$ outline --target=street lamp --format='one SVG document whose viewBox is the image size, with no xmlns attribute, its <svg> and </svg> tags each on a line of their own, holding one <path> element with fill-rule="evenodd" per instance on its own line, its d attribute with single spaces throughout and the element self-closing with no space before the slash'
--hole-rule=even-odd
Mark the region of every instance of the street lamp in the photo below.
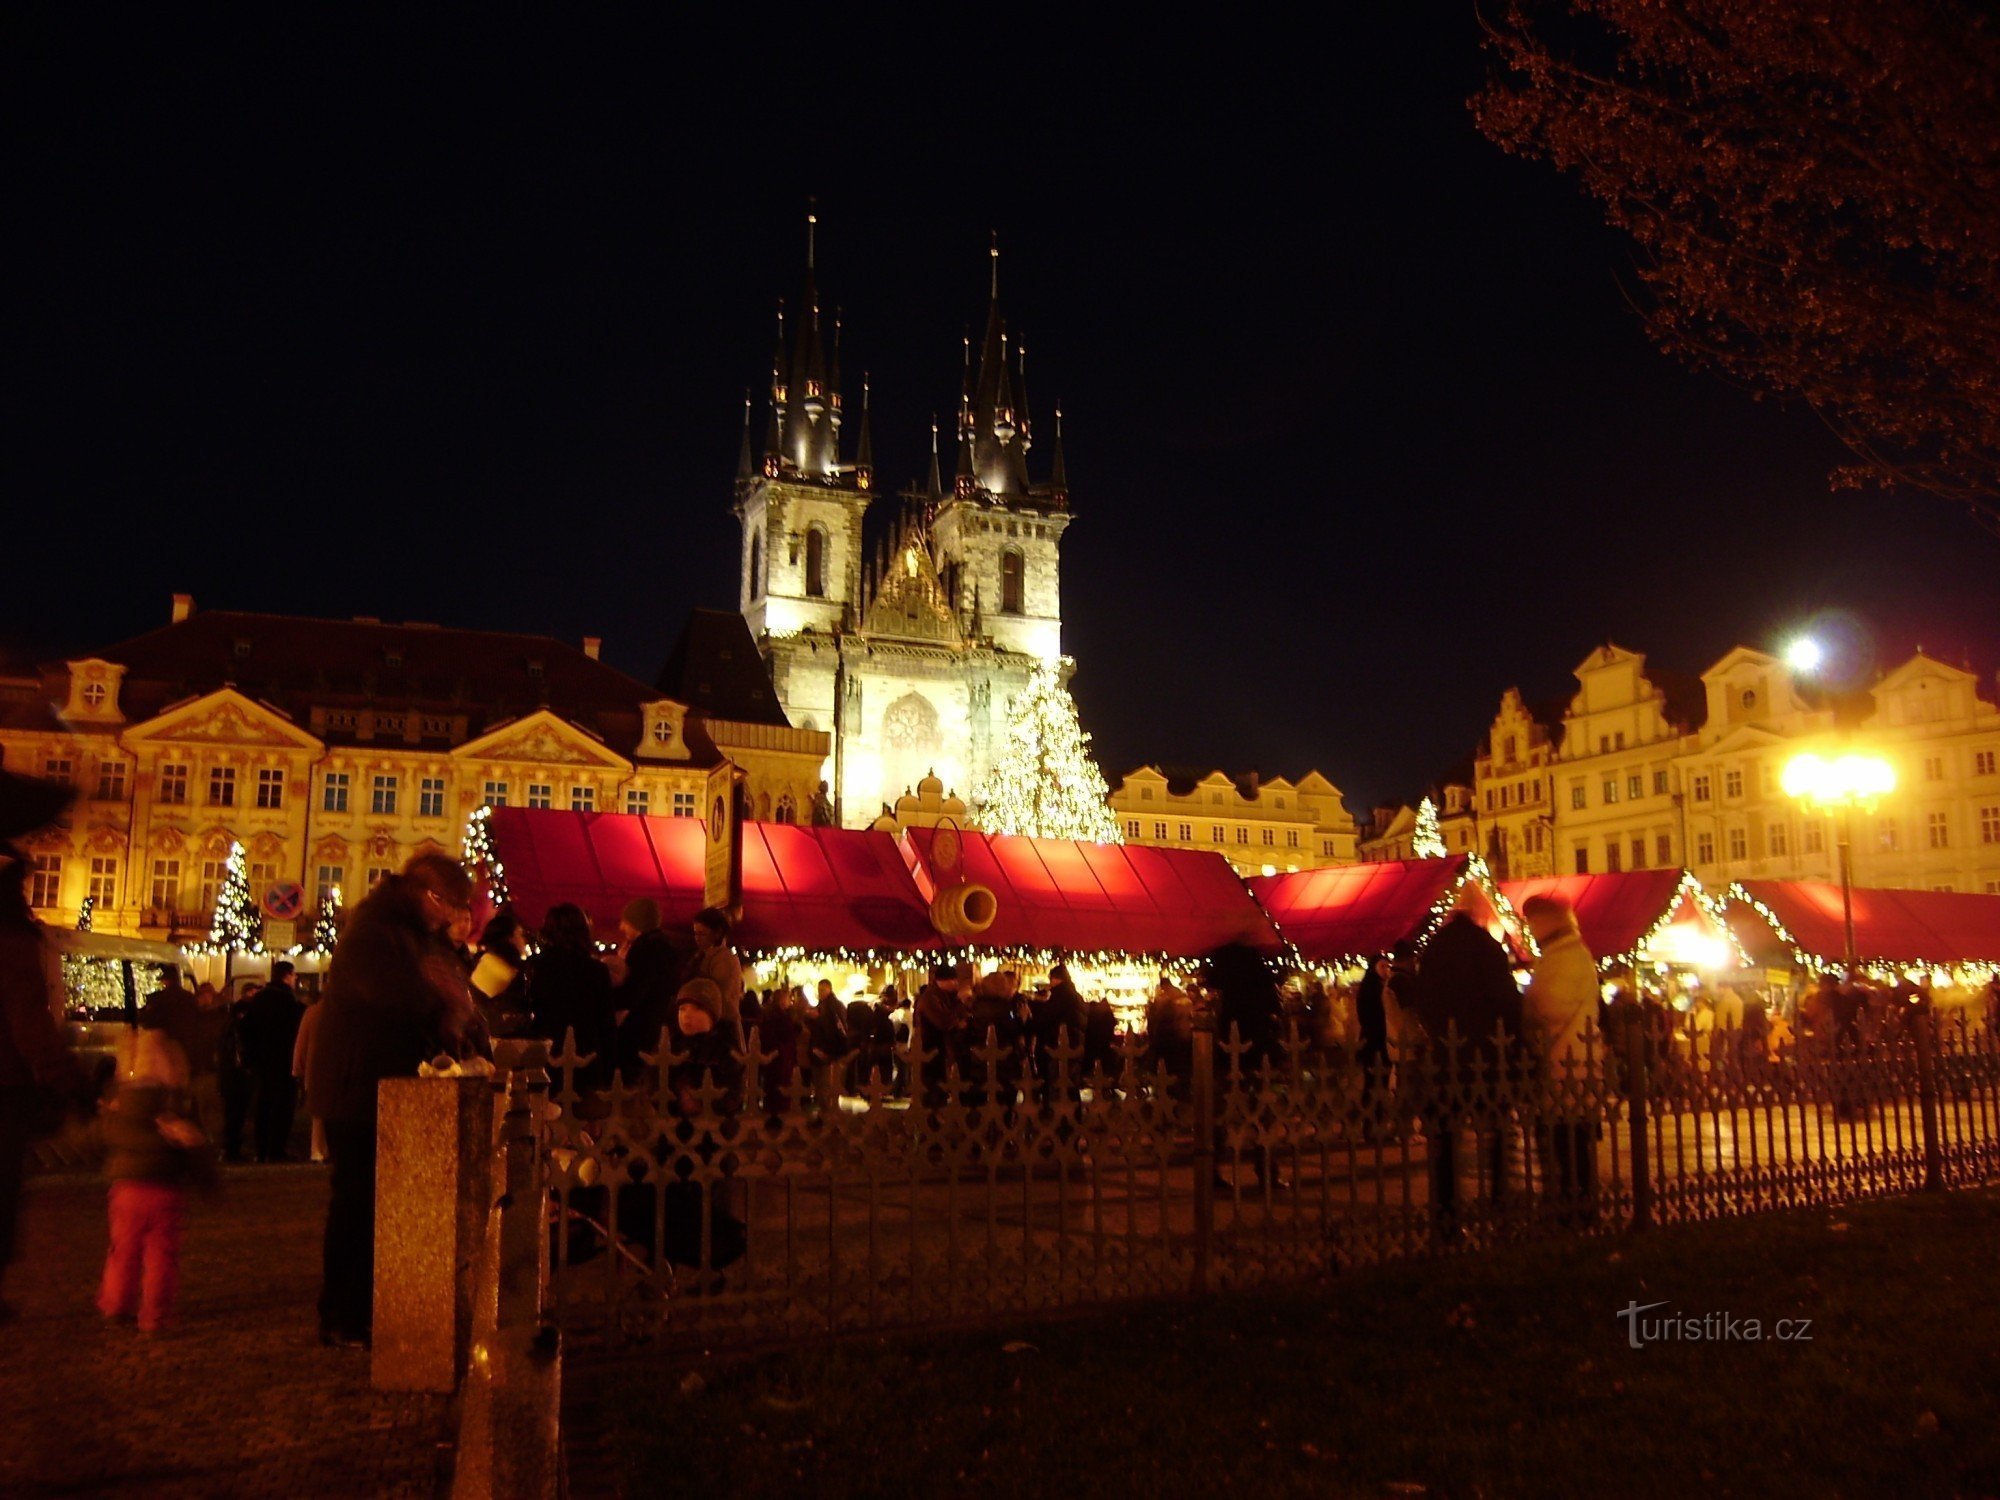
<svg viewBox="0 0 2000 1500">
<path fill-rule="evenodd" d="M 1796 673 L 1809 676 L 1817 671 L 1824 661 L 1824 652 L 1819 642 L 1811 636 L 1802 636 L 1792 641 L 1785 649 L 1785 659 L 1789 667 Z"/>
<path fill-rule="evenodd" d="M 1856 950 L 1852 904 L 1851 847 L 1854 810 L 1867 809 L 1896 788 L 1895 768 L 1882 757 L 1849 752 L 1830 759 L 1808 751 L 1794 757 L 1784 768 L 1780 784 L 1787 795 L 1810 806 L 1841 815 L 1838 849 L 1843 913 L 1845 964 L 1850 982 L 1856 967 Z"/>
</svg>

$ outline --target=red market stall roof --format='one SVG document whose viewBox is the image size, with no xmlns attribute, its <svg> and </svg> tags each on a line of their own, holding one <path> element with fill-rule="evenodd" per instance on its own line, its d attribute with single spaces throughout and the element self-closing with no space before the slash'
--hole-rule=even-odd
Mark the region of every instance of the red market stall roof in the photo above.
<svg viewBox="0 0 2000 1500">
<path fill-rule="evenodd" d="M 1109 953 L 1186 958 L 1199 957 L 1232 940 L 1274 953 L 1283 946 L 1277 930 L 1224 857 L 1208 852 L 944 830 L 958 841 L 956 864 L 942 857 L 951 851 L 951 840 L 938 847 L 939 829 L 912 828 L 901 836 L 920 890 L 927 896 L 955 874 L 994 890 L 997 909 L 993 924 L 974 941 L 977 947 L 1034 952 Z"/>
<path fill-rule="evenodd" d="M 1684 955 L 1662 939 L 1671 930 L 1722 943 L 1726 962 L 1716 966 L 1737 967 L 1741 957 L 1726 926 L 1690 873 L 1672 868 L 1535 878 L 1501 883 L 1503 892 L 1517 912 L 1532 895 L 1556 895 L 1568 901 L 1575 913 L 1584 945 L 1600 965 L 1631 962 L 1641 955 L 1671 959 Z M 1681 945 L 1691 957 L 1693 945 Z"/>
<path fill-rule="evenodd" d="M 1285 937 L 1308 962 L 1333 963 L 1364 961 L 1391 950 L 1401 939 L 1427 940 L 1432 924 L 1462 897 L 1494 934 L 1507 940 L 1516 923 L 1510 905 L 1491 880 L 1482 861 L 1461 853 L 1453 857 L 1371 863 L 1317 869 L 1249 879 L 1248 885 Z"/>
<path fill-rule="evenodd" d="M 1857 958 L 1863 965 L 2000 966 L 2000 896 L 1915 890 L 1857 889 L 1851 891 Z M 1827 882 L 1738 881 L 1729 892 L 1732 903 L 1758 916 L 1814 967 L 1841 964 L 1845 951 L 1841 887 Z"/>
<path fill-rule="evenodd" d="M 751 821 L 743 826 L 743 906 L 734 934 L 738 946 L 752 951 L 794 946 L 810 952 L 914 950 L 938 945 L 925 905 L 891 834 Z M 642 895 L 657 901 L 665 924 L 686 926 L 703 904 L 705 826 L 699 819 L 496 807 L 487 825 L 513 907 L 537 926 L 551 905 L 571 901 L 586 910 L 599 937 L 613 936 L 625 904 Z"/>
</svg>

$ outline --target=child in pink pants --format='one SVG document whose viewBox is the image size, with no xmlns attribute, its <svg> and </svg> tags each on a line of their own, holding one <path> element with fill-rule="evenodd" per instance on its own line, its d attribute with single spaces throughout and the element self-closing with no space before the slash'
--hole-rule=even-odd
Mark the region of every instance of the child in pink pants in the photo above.
<svg viewBox="0 0 2000 1500">
<path fill-rule="evenodd" d="M 132 1037 L 116 1095 L 102 1118 L 109 1189 L 110 1246 L 97 1305 L 107 1318 L 135 1317 L 142 1333 L 156 1333 L 170 1316 L 176 1292 L 185 1185 L 206 1139 L 188 1119 L 186 1062 L 163 1031 L 144 1030 Z"/>
</svg>

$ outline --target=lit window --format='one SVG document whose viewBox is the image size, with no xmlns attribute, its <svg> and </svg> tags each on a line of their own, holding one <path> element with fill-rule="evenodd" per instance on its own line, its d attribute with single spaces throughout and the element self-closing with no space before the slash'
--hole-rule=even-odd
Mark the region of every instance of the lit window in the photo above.
<svg viewBox="0 0 2000 1500">
<path fill-rule="evenodd" d="M 445 781 L 439 777 L 420 778 L 418 816 L 431 818 L 442 817 L 445 811 Z"/>
<path fill-rule="evenodd" d="M 1879 822 L 1878 829 L 1881 848 L 1886 851 L 1897 851 L 1900 846 L 1899 825 L 1894 818 L 1884 817 Z"/>
<path fill-rule="evenodd" d="M 208 785 L 208 805 L 225 807 L 235 805 L 236 772 L 232 767 L 214 767 L 210 771 Z"/>
<path fill-rule="evenodd" d="M 489 780 L 484 782 L 482 792 L 482 803 L 495 807 L 504 807 L 508 805 L 509 785 L 504 781 Z"/>
<path fill-rule="evenodd" d="M 256 806 L 261 809 L 277 809 L 283 806 L 284 772 L 282 768 L 261 768 L 258 773 Z"/>
<path fill-rule="evenodd" d="M 315 910 L 323 907 L 330 898 L 331 892 L 345 883 L 345 870 L 341 866 L 321 864 L 316 868 L 314 898 Z"/>
<path fill-rule="evenodd" d="M 1571 791 L 1571 805 L 1573 809 L 1584 809 L 1587 805 L 1587 789 L 1581 781 L 1572 784 Z"/>
<path fill-rule="evenodd" d="M 322 809 L 327 812 L 346 813 L 349 809 L 350 774 L 346 772 L 327 772 L 323 781 Z"/>
<path fill-rule="evenodd" d="M 625 811 L 628 815 L 647 815 L 650 810 L 650 791 L 642 789 L 627 789 L 624 799 Z"/>
<path fill-rule="evenodd" d="M 197 909 L 205 914 L 213 911 L 222 888 L 226 872 L 226 861 L 220 859 L 204 860 L 200 867 L 200 880 L 198 891 Z"/>
<path fill-rule="evenodd" d="M 377 774 L 372 778 L 371 801 L 371 814 L 376 815 L 393 815 L 397 812 L 398 777 L 392 774 Z"/>
<path fill-rule="evenodd" d="M 551 785 L 545 784 L 530 783 L 527 790 L 527 806 L 532 809 L 547 809 L 552 807 L 553 794 Z"/>
<path fill-rule="evenodd" d="M 1944 812 L 1931 812 L 1927 818 L 1927 835 L 1929 848 L 1942 849 L 1949 847 L 1949 814 Z"/>
<path fill-rule="evenodd" d="M 1619 799 L 1619 790 L 1617 782 L 1613 779 L 1607 778 L 1602 782 L 1602 794 L 1604 803 L 1608 805 L 1617 803 Z"/>
<path fill-rule="evenodd" d="M 158 911 L 173 912 L 178 908 L 181 870 L 179 859 L 154 859 L 152 867 L 152 877 L 149 896 L 149 905 Z"/>
<path fill-rule="evenodd" d="M 686 791 L 674 791 L 672 795 L 672 815 L 676 817 L 696 817 L 696 794 Z"/>
<path fill-rule="evenodd" d="M 1626 790 L 1628 799 L 1633 800 L 1638 800 L 1644 796 L 1644 777 L 1640 774 L 1633 774 L 1628 777 Z"/>
<path fill-rule="evenodd" d="M 126 765 L 121 761 L 105 761 L 100 763 L 98 785 L 96 794 L 97 800 L 122 801 L 126 797 Z"/>
<path fill-rule="evenodd" d="M 1767 826 L 1765 832 L 1767 851 L 1771 856 L 1782 857 L 1788 853 L 1788 830 L 1785 824 L 1778 823 Z"/>
<path fill-rule="evenodd" d="M 163 764 L 159 772 L 158 802 L 164 805 L 185 805 L 188 799 L 188 769 L 187 765 Z"/>
<path fill-rule="evenodd" d="M 31 906 L 41 908 L 52 908 L 59 905 L 63 868 L 62 856 L 50 854 L 34 854 L 29 859 L 28 901 Z"/>
<path fill-rule="evenodd" d="M 1691 791 L 1692 799 L 1697 802 L 1706 802 L 1710 800 L 1711 792 L 1711 783 L 1709 775 L 1705 773 L 1696 775 L 1691 780 Z"/>
</svg>

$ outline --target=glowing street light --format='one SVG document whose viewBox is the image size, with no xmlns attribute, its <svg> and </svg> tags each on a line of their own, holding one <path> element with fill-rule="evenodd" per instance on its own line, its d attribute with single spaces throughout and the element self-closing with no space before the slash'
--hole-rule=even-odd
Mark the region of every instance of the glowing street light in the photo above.
<svg viewBox="0 0 2000 1500">
<path fill-rule="evenodd" d="M 1787 796 L 1825 812 L 1841 814 L 1837 844 L 1843 909 L 1845 964 L 1850 981 L 1857 964 L 1852 904 L 1851 846 L 1853 815 L 1857 808 L 1867 809 L 1896 788 L 1895 767 L 1882 757 L 1850 752 L 1829 759 L 1807 751 L 1788 761 L 1781 774 L 1781 786 Z"/>
<path fill-rule="evenodd" d="M 1819 669 L 1825 658 L 1824 650 L 1817 640 L 1809 636 L 1801 636 L 1790 643 L 1785 649 L 1784 658 L 1788 666 L 1796 673 L 1810 675 Z"/>
</svg>

